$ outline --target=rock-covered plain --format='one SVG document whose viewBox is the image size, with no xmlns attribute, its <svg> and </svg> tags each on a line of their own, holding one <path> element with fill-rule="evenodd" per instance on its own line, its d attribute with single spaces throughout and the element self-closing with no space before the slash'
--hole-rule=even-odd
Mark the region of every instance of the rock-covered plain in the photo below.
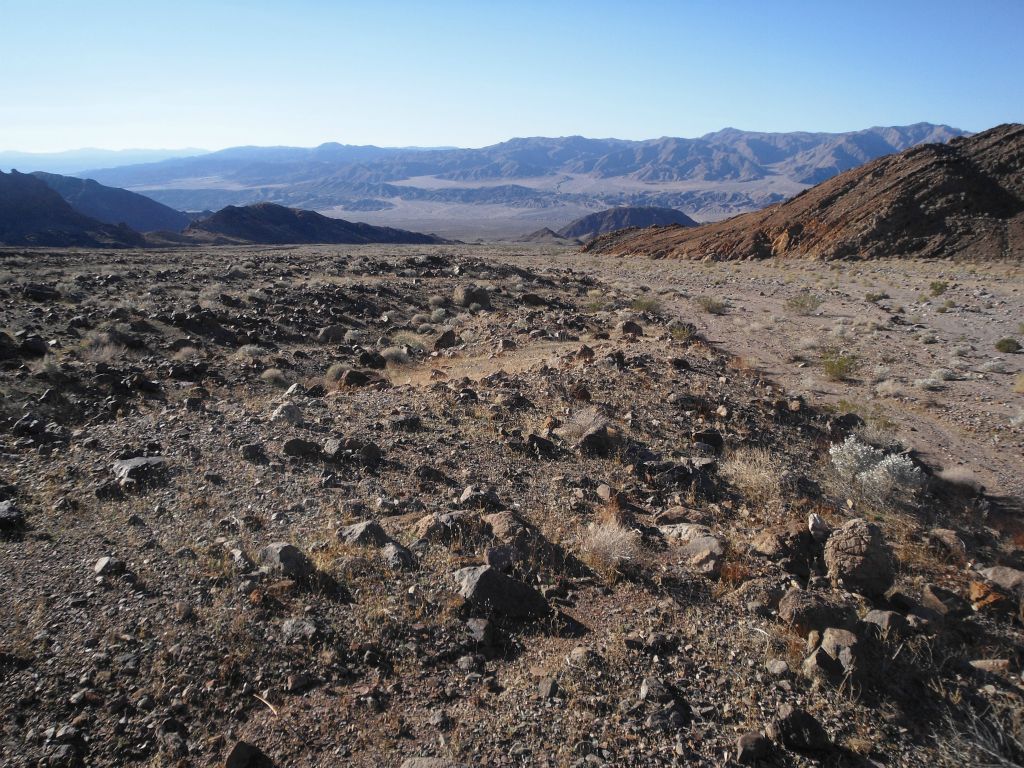
<svg viewBox="0 0 1024 768">
<path fill-rule="evenodd" d="M 675 316 L 558 262 L 526 268 L 467 247 L 227 248 L 139 253 L 7 250 L 0 258 L 0 550 L 0 762 L 6 765 L 446 766 L 873 765 L 971 764 L 981 744 L 1020 760 L 1023 554 L 1016 539 L 987 524 L 984 494 L 943 480 L 897 448 L 884 447 L 922 481 L 910 496 L 879 503 L 843 486 L 830 452 L 857 431 L 858 419 L 786 391 L 699 336 L 688 317 Z"/>
</svg>

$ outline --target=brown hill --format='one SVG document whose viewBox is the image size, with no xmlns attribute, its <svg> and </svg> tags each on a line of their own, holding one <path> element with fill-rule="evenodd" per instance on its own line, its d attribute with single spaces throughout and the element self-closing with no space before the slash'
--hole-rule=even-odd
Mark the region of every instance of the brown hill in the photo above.
<svg viewBox="0 0 1024 768">
<path fill-rule="evenodd" d="M 399 244 L 436 244 L 447 242 L 433 235 L 330 218 L 312 211 L 291 208 L 269 203 L 260 203 L 242 207 L 229 206 L 206 218 L 192 223 L 183 234 L 186 240 L 201 241 L 205 240 L 267 244 L 361 244 L 376 243 Z"/>
<path fill-rule="evenodd" d="M 677 225 L 684 227 L 695 227 L 698 223 L 682 212 L 672 208 L 641 206 L 622 206 L 608 209 L 579 218 L 558 231 L 558 235 L 565 238 L 591 239 L 601 234 L 627 228 L 641 228 Z"/>
<path fill-rule="evenodd" d="M 924 144 L 850 170 L 802 193 L 787 202 L 694 229 L 679 228 L 632 231 L 603 235 L 584 248 L 594 253 L 719 260 L 761 258 L 773 256 L 824 259 L 846 259 L 908 256 L 921 257 L 1021 258 L 1024 254 L 1024 124 L 1006 124 L 968 138 L 957 138 L 947 144 Z"/>
</svg>

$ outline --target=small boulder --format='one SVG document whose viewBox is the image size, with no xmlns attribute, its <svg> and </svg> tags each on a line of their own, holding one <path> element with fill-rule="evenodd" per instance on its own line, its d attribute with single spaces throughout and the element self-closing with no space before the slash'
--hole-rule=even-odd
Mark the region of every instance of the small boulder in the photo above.
<svg viewBox="0 0 1024 768">
<path fill-rule="evenodd" d="M 885 541 L 881 529 L 876 525 L 859 518 L 850 521 L 834 531 L 825 544 L 824 557 L 829 576 L 835 586 L 841 585 L 851 590 L 870 597 L 883 595 L 892 585 L 895 577 L 893 554 Z"/>
<path fill-rule="evenodd" d="M 335 324 L 324 327 L 320 330 L 317 336 L 317 341 L 321 343 L 339 343 L 344 342 L 349 329 L 345 326 L 340 324 Z"/>
<path fill-rule="evenodd" d="M 320 457 L 322 453 L 322 447 L 317 443 L 299 438 L 292 438 L 283 443 L 282 452 L 287 456 L 304 459 L 310 459 Z"/>
<path fill-rule="evenodd" d="M 123 485 L 132 482 L 142 484 L 153 483 L 165 479 L 169 463 L 167 459 L 161 456 L 153 456 L 149 457 L 140 457 L 116 461 L 112 466 L 112 471 L 115 479 Z"/>
<path fill-rule="evenodd" d="M 263 548 L 259 554 L 259 562 L 272 573 L 298 580 L 307 579 L 315 573 L 315 568 L 305 555 L 295 546 L 286 542 L 274 542 Z"/>
<path fill-rule="evenodd" d="M 487 565 L 461 569 L 454 574 L 461 596 L 473 605 L 501 616 L 516 619 L 527 619 L 543 617 L 549 613 L 550 609 L 544 597 L 529 585 L 512 578 Z"/>
<path fill-rule="evenodd" d="M 380 552 L 381 556 L 385 563 L 390 569 L 398 571 L 406 571 L 415 570 L 417 563 L 416 558 L 409 549 L 393 541 L 389 541 L 381 548 Z"/>
<path fill-rule="evenodd" d="M 828 750 L 831 746 L 831 741 L 827 733 L 817 719 L 805 710 L 794 707 L 789 704 L 784 704 L 779 708 L 777 717 L 769 725 L 768 734 L 773 740 L 790 750 L 801 752 L 819 752 Z"/>
<path fill-rule="evenodd" d="M 293 403 L 284 403 L 276 408 L 271 415 L 271 422 L 295 425 L 301 424 L 303 420 L 303 415 L 301 409 Z"/>
<path fill-rule="evenodd" d="M 938 585 L 929 583 L 925 585 L 922 590 L 921 605 L 937 613 L 945 618 L 953 619 L 967 617 L 971 612 L 971 606 L 967 601 L 955 593 Z"/>
<path fill-rule="evenodd" d="M 382 547 L 392 540 L 378 522 L 370 520 L 340 528 L 337 535 L 339 540 L 345 543 L 354 545 Z"/>
<path fill-rule="evenodd" d="M 458 337 L 453 329 L 446 329 L 436 337 L 433 343 L 433 350 L 438 351 L 455 347 L 459 342 Z"/>
<path fill-rule="evenodd" d="M 737 762 L 747 765 L 753 764 L 770 756 L 772 749 L 771 741 L 763 734 L 758 732 L 748 732 L 737 738 Z"/>
<path fill-rule="evenodd" d="M 995 566 L 980 570 L 980 574 L 982 577 L 1008 592 L 1020 594 L 1024 591 L 1024 571 L 1006 566 Z"/>
</svg>

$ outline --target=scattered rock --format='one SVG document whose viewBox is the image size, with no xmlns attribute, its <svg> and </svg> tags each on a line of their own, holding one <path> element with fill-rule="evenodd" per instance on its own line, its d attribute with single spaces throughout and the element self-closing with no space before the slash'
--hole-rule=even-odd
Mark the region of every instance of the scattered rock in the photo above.
<svg viewBox="0 0 1024 768">
<path fill-rule="evenodd" d="M 788 749 L 799 752 L 820 752 L 830 749 L 831 741 L 821 724 L 814 716 L 802 709 L 796 708 L 789 704 L 784 704 L 779 708 L 777 716 L 768 727 L 768 737 Z"/>
<path fill-rule="evenodd" d="M 295 546 L 286 542 L 274 542 L 263 548 L 259 554 L 259 562 L 272 573 L 282 575 L 297 580 L 309 579 L 315 572 L 315 568 L 305 555 Z"/>
<path fill-rule="evenodd" d="M 538 618 L 547 615 L 550 610 L 544 597 L 532 587 L 512 578 L 489 566 L 480 566 L 461 569 L 455 573 L 455 577 L 461 596 L 471 604 L 500 616 L 516 619 Z"/>
<path fill-rule="evenodd" d="M 835 585 L 841 585 L 853 591 L 869 596 L 881 596 L 891 587 L 895 577 L 893 557 L 879 527 L 862 519 L 854 519 L 834 531 L 825 544 L 824 557 L 829 576 Z"/>
</svg>

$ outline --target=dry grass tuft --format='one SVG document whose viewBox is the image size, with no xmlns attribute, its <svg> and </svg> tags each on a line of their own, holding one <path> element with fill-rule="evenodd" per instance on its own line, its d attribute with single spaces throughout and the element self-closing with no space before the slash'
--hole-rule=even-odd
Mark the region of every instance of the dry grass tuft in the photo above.
<svg viewBox="0 0 1024 768">
<path fill-rule="evenodd" d="M 781 461 L 764 448 L 741 448 L 728 457 L 722 464 L 721 473 L 749 502 L 759 506 L 766 506 L 777 503 L 781 500 L 783 467 Z"/>
<path fill-rule="evenodd" d="M 638 562 L 641 552 L 638 532 L 613 522 L 590 524 L 580 537 L 579 550 L 582 561 L 598 574 L 607 582 L 612 583 L 618 579 L 627 565 Z"/>
</svg>

